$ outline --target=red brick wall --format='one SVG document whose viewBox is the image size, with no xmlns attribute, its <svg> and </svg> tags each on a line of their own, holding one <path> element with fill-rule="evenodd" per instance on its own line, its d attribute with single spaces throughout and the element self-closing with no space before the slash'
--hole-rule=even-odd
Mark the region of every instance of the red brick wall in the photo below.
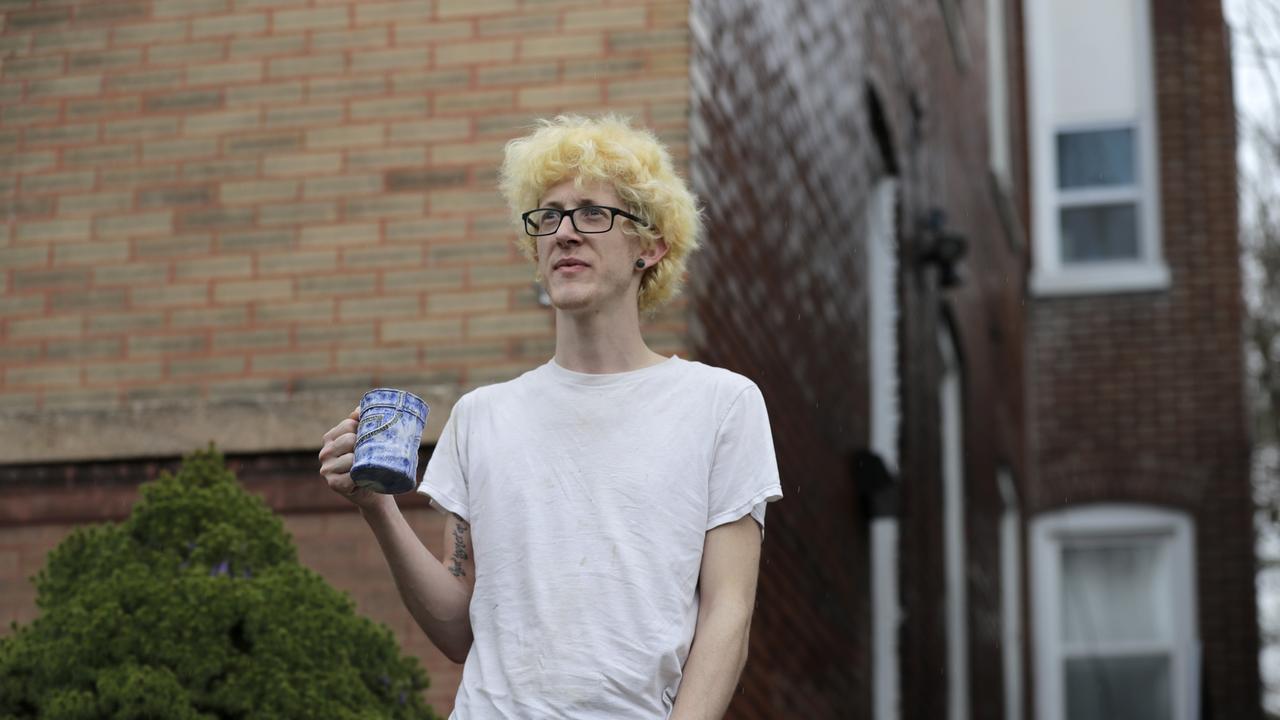
<svg viewBox="0 0 1280 720">
<path fill-rule="evenodd" d="M 64 538 L 74 526 L 63 523 L 7 526 L 0 530 L 0 633 L 10 634 L 12 623 L 26 624 L 38 616 L 38 610 L 35 604 L 35 588 L 29 581 L 44 566 L 46 554 Z"/>
<path fill-rule="evenodd" d="M 769 511 L 751 654 L 731 718 L 871 717 L 870 579 L 867 510 L 849 472 L 850 454 L 868 445 L 865 208 L 875 181 L 887 175 L 866 99 L 869 84 L 880 98 L 901 189 L 899 214 L 901 427 L 901 591 L 905 618 L 900 632 L 903 717 L 946 717 L 947 695 L 941 469 L 939 457 L 937 332 L 947 316 L 953 321 L 964 366 L 968 625 L 973 718 L 1000 717 L 1002 702 L 996 467 L 1002 463 L 1021 470 L 1022 250 L 1003 233 L 988 178 L 982 6 L 965 3 L 957 33 L 969 46 L 968 65 L 957 61 L 938 3 L 887 6 L 806 0 L 754 5 L 759 13 L 745 13 L 738 2 L 703 2 L 694 7 L 703 34 L 695 33 L 691 159 L 713 240 L 693 277 L 693 336 L 699 356 L 746 374 L 760 384 L 769 406 L 786 497 Z M 948 213 L 947 227 L 968 239 L 963 285 L 946 291 L 938 286 L 935 270 L 919 267 L 920 219 L 936 207 Z"/>
<path fill-rule="evenodd" d="M 297 420 L 326 422 L 372 384 L 419 387 L 446 408 L 464 387 L 509 378 L 550 355 L 551 314 L 537 305 L 530 267 L 518 256 L 494 180 L 502 145 L 537 117 L 565 110 L 622 112 L 657 130 L 684 157 L 687 101 L 687 1 L 551 0 L 122 0 L 118 2 L 7 0 L 0 5 L 0 218 L 0 380 L 0 425 L 21 437 L 8 459 L 41 460 L 178 454 L 192 449 L 187 439 L 165 444 L 164 422 L 150 436 L 94 444 L 93 432 L 71 444 L 44 440 L 30 427 L 59 427 L 49 418 L 196 402 L 184 423 L 234 449 L 306 448 L 315 434 Z M 243 421 L 224 407 L 269 397 L 282 422 L 265 443 L 227 430 Z M 661 351 L 683 350 L 684 314 L 677 306 L 647 328 Z"/>
<path fill-rule="evenodd" d="M 1200 638 L 1203 643 L 1205 718 L 1260 718 L 1251 498 L 1248 471 L 1249 444 L 1243 383 L 1241 292 L 1236 223 L 1235 127 L 1227 36 L 1218 0 L 1152 1 L 1164 255 L 1172 275 L 1171 288 L 1159 292 L 1037 300 L 1031 310 L 1029 356 L 1035 480 L 1026 491 L 1032 512 L 1091 501 L 1129 501 L 1168 506 L 1189 512 L 1195 524 Z"/>
</svg>

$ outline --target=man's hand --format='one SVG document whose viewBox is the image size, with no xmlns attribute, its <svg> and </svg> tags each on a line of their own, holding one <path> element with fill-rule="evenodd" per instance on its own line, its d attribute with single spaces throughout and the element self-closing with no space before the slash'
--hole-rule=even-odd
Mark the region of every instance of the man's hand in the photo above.
<svg viewBox="0 0 1280 720">
<path fill-rule="evenodd" d="M 324 443 L 318 457 L 321 463 L 320 473 L 326 481 L 330 489 L 362 509 L 373 508 L 390 500 L 389 496 L 383 495 L 356 485 L 350 474 L 354 461 L 354 449 L 360 412 L 358 405 L 348 417 L 326 432 L 323 437 Z"/>
</svg>

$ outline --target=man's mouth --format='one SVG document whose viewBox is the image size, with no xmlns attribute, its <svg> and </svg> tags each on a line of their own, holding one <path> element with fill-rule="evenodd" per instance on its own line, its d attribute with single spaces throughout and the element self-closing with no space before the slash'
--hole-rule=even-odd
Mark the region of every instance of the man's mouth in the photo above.
<svg viewBox="0 0 1280 720">
<path fill-rule="evenodd" d="M 576 258 L 562 258 L 554 263 L 553 270 L 580 268 L 584 268 L 589 267 L 589 264 Z"/>
</svg>

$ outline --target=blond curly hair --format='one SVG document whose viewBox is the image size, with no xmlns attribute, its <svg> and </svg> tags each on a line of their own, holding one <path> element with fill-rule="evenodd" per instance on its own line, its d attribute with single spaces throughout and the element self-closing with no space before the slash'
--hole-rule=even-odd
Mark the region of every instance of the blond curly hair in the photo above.
<svg viewBox="0 0 1280 720">
<path fill-rule="evenodd" d="M 638 238 L 646 250 L 661 236 L 667 246 L 667 253 L 643 274 L 638 297 L 639 311 L 650 315 L 679 293 L 689 256 L 698 247 L 702 231 L 701 215 L 695 198 L 675 169 L 668 150 L 650 131 L 633 127 L 628 119 L 611 114 L 593 118 L 576 115 L 563 115 L 539 121 L 532 134 L 507 142 L 499 186 L 519 230 L 517 244 L 528 259 L 536 261 L 536 240 L 524 233 L 521 213 L 535 208 L 545 190 L 572 177 L 578 185 L 595 182 L 610 184 L 629 211 L 648 224 L 625 223 L 622 231 Z"/>
</svg>

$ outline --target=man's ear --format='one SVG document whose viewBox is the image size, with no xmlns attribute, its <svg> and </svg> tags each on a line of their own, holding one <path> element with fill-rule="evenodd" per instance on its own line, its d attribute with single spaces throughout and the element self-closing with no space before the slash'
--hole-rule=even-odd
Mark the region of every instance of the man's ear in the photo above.
<svg viewBox="0 0 1280 720">
<path fill-rule="evenodd" d="M 647 249 L 642 249 L 639 257 L 644 260 L 646 268 L 654 267 L 668 252 L 668 247 L 664 239 L 659 235 Z"/>
</svg>

